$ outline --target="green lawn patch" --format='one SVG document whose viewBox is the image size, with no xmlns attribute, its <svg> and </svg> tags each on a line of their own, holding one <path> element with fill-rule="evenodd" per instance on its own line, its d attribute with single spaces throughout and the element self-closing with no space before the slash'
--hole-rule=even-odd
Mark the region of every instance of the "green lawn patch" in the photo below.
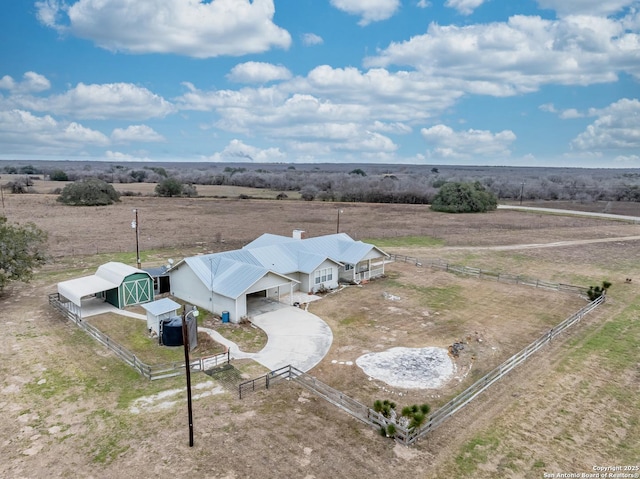
<svg viewBox="0 0 640 479">
<path fill-rule="evenodd" d="M 474 473 L 480 464 L 485 464 L 490 454 L 495 452 L 499 444 L 499 440 L 492 434 L 487 434 L 475 437 L 462 446 L 461 451 L 455 458 L 455 462 L 458 470 L 459 475 L 469 475 Z"/>
<path fill-rule="evenodd" d="M 640 314 L 640 298 L 637 298 L 634 303 L 630 305 L 612 320 L 607 322 L 596 332 L 589 335 L 586 339 L 574 341 L 577 346 L 571 357 L 582 361 L 586 356 L 594 354 L 606 360 L 606 364 L 618 371 L 627 369 L 636 364 L 640 353 L 640 322 L 638 318 Z"/>
<path fill-rule="evenodd" d="M 258 352 L 263 349 L 267 342 L 268 337 L 264 331 L 259 328 L 251 326 L 250 324 L 243 324 L 223 323 L 215 328 L 217 332 L 227 339 L 234 342 L 243 352 Z"/>
<path fill-rule="evenodd" d="M 108 313 L 89 318 L 87 321 L 116 342 L 128 350 L 146 364 L 158 364 L 184 361 L 184 350 L 182 346 L 174 347 L 159 345 L 158 338 L 149 336 L 145 321 L 112 313 Z M 225 350 L 223 346 L 213 341 L 206 335 L 199 333 L 198 338 L 199 345 L 197 349 L 191 352 L 191 357 L 196 358 L 221 353 Z"/>
</svg>

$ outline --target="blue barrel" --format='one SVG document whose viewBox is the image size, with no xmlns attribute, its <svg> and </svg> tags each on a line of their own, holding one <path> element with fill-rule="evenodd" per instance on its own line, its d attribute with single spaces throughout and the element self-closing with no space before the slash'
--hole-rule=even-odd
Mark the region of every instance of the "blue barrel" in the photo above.
<svg viewBox="0 0 640 479">
<path fill-rule="evenodd" d="M 228 323 L 229 321 L 229 312 L 227 311 L 223 311 L 222 314 L 222 322 L 224 323 Z"/>
</svg>

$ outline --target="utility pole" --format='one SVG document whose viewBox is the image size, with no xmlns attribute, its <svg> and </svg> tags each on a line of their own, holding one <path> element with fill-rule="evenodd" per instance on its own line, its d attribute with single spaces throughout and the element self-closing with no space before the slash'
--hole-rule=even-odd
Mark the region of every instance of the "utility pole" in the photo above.
<svg viewBox="0 0 640 479">
<path fill-rule="evenodd" d="M 138 211 L 137 209 L 133 209 L 134 215 L 135 213 L 135 217 L 134 221 L 132 221 L 131 225 L 134 230 L 135 228 L 136 244 L 136 256 L 137 268 L 141 270 L 141 261 L 139 251 L 139 238 L 138 215 Z"/>
<path fill-rule="evenodd" d="M 198 310 L 194 307 L 187 312 L 187 305 L 183 306 L 182 321 L 182 328 L 185 362 L 186 383 L 187 389 L 188 420 L 189 426 L 189 446 L 193 448 L 194 442 L 193 424 L 192 403 L 191 382 L 189 352 L 189 334 L 187 328 L 187 315 L 192 314 L 195 321 L 199 313 Z"/>
<path fill-rule="evenodd" d="M 344 210 L 338 209 L 337 212 L 337 223 L 336 234 L 338 234 L 340 230 L 340 215 L 343 211 Z"/>
<path fill-rule="evenodd" d="M 523 194 L 525 183 L 525 181 L 522 181 L 521 186 L 520 203 L 521 206 L 522 204 L 523 198 Z"/>
</svg>

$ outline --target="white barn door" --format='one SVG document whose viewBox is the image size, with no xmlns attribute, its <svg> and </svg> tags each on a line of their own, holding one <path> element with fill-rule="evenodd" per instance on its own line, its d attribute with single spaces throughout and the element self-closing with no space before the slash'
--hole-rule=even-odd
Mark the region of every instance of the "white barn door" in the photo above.
<svg viewBox="0 0 640 479">
<path fill-rule="evenodd" d="M 124 301 L 124 306 L 148 302 L 152 299 L 149 296 L 149 279 L 140 279 L 133 281 L 123 283 Z"/>
</svg>

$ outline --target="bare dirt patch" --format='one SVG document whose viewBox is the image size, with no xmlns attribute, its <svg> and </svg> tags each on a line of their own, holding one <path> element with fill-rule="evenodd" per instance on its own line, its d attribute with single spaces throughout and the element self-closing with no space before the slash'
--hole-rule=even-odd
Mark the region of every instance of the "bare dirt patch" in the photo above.
<svg viewBox="0 0 640 479">
<path fill-rule="evenodd" d="M 523 348 L 586 304 L 585 300 L 575 295 L 555 293 L 524 286 L 516 286 L 488 281 L 481 281 L 407 263 L 394 263 L 386 266 L 387 278 L 373 281 L 363 286 L 350 286 L 309 305 L 309 311 L 324 319 L 333 330 L 334 340 L 326 360 L 313 370 L 314 376 L 351 395 L 365 404 L 372 405 L 375 400 L 390 397 L 403 397 L 408 402 L 424 402 L 424 396 L 429 397 L 432 405 L 440 404 Z M 446 350 L 455 343 L 464 343 L 464 348 L 455 360 L 456 376 L 443 387 L 425 391 L 417 391 L 410 388 L 394 388 L 380 380 L 373 380 L 355 365 L 358 358 L 367 353 L 385 351 L 398 346 L 415 348 L 438 347 Z"/>
</svg>

